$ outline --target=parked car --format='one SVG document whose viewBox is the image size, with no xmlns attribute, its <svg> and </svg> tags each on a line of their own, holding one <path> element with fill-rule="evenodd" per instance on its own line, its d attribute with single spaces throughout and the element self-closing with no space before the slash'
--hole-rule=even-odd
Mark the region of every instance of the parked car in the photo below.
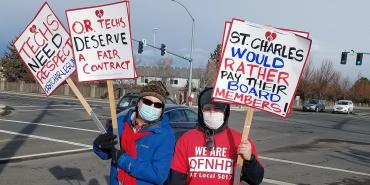
<svg viewBox="0 0 370 185">
<path fill-rule="evenodd" d="M 139 94 L 135 93 L 127 93 L 126 95 L 122 96 L 119 100 L 117 104 L 116 109 L 117 114 L 127 109 L 135 106 L 138 98 Z M 168 97 L 165 98 L 165 103 L 168 104 L 176 104 L 175 101 Z"/>
<path fill-rule="evenodd" d="M 320 112 L 318 111 L 323 112 L 325 109 L 325 100 L 313 99 L 306 101 L 303 105 L 303 111 L 311 111 Z"/>
<path fill-rule="evenodd" d="M 186 106 L 173 104 L 165 104 L 164 114 L 169 117 L 169 122 L 175 133 L 176 139 L 177 140 L 181 135 L 187 131 L 196 127 L 197 125 L 198 120 L 198 116 L 196 112 L 190 108 Z M 127 112 L 134 109 L 134 106 L 131 107 L 126 109 L 118 114 L 117 116 L 123 115 L 127 114 Z M 108 119 L 108 124 L 111 124 L 111 119 Z"/>
<path fill-rule="evenodd" d="M 353 113 L 353 107 L 354 109 L 353 102 L 350 100 L 340 100 L 336 102 L 335 103 L 335 104 L 333 108 L 333 113 L 339 112 L 341 113 L 345 113 L 350 114 L 348 113 Z"/>
</svg>

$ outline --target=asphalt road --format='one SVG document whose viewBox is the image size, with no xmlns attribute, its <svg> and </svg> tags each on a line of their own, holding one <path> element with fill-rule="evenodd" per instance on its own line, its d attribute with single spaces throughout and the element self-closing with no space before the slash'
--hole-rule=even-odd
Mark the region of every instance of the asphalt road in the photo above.
<svg viewBox="0 0 370 185">
<path fill-rule="evenodd" d="M 90 185 L 107 184 L 108 168 L 108 162 L 100 160 L 90 151 L 92 142 L 98 133 L 97 128 L 78 101 L 67 99 L 19 95 L 0 93 L 0 104 L 7 104 L 7 111 L 0 116 L 0 164 L 0 184 L 30 185 L 49 184 L 86 184 Z M 354 115 L 338 114 L 331 114 L 330 111 L 322 113 L 294 111 L 288 119 L 284 119 L 261 112 L 254 112 L 253 122 L 250 134 L 256 145 L 262 162 L 265 167 L 265 175 L 264 184 L 306 184 L 319 185 L 323 184 L 334 185 L 346 184 L 351 185 L 370 185 L 370 109 L 356 110 Z M 231 127 L 241 130 L 245 117 L 245 111 L 232 111 L 229 122 Z M 96 113 L 102 118 L 108 115 L 108 103 L 101 101 L 89 101 Z"/>
</svg>

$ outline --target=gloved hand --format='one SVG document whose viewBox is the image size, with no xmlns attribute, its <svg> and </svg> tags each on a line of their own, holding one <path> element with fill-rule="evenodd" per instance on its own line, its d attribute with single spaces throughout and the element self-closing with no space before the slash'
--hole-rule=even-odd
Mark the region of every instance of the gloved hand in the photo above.
<svg viewBox="0 0 370 185">
<path fill-rule="evenodd" d="M 115 148 L 114 147 L 116 143 L 117 145 L 117 141 L 115 140 L 117 136 L 112 134 L 113 133 L 106 133 L 104 134 L 100 134 L 94 141 L 94 145 L 98 147 L 100 149 L 107 153 L 111 153 Z"/>
</svg>

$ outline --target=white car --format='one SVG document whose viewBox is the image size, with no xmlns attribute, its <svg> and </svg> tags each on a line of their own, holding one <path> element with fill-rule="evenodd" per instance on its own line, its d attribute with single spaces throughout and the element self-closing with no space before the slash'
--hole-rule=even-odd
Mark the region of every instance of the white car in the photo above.
<svg viewBox="0 0 370 185">
<path fill-rule="evenodd" d="M 341 113 L 345 113 L 350 114 L 348 113 L 353 113 L 353 102 L 350 100 L 340 100 L 336 102 L 335 103 L 333 110 L 333 113 L 339 112 Z"/>
</svg>

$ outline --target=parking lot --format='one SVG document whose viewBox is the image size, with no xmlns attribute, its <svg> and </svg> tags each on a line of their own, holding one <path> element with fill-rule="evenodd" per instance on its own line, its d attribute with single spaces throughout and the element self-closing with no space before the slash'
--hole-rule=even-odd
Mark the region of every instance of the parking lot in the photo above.
<svg viewBox="0 0 370 185">
<path fill-rule="evenodd" d="M 13 94 L 0 93 L 0 104 L 7 104 L 7 111 L 0 116 L 0 184 L 106 184 L 108 176 L 108 162 L 99 160 L 91 151 L 92 140 L 98 135 L 98 130 L 78 101 L 69 99 L 19 95 Z M 331 185 L 348 184 L 370 184 L 370 109 L 355 109 L 354 114 L 332 114 L 329 109 L 322 113 L 294 111 L 288 119 L 283 119 L 261 112 L 255 112 L 252 127 L 250 134 L 256 144 L 262 162 L 265 167 L 265 179 L 263 184 L 327 184 Z M 233 110 L 229 122 L 231 127 L 241 130 L 245 115 L 245 111 Z M 103 101 L 89 101 L 97 114 L 102 118 L 108 116 L 108 104 Z"/>
</svg>

